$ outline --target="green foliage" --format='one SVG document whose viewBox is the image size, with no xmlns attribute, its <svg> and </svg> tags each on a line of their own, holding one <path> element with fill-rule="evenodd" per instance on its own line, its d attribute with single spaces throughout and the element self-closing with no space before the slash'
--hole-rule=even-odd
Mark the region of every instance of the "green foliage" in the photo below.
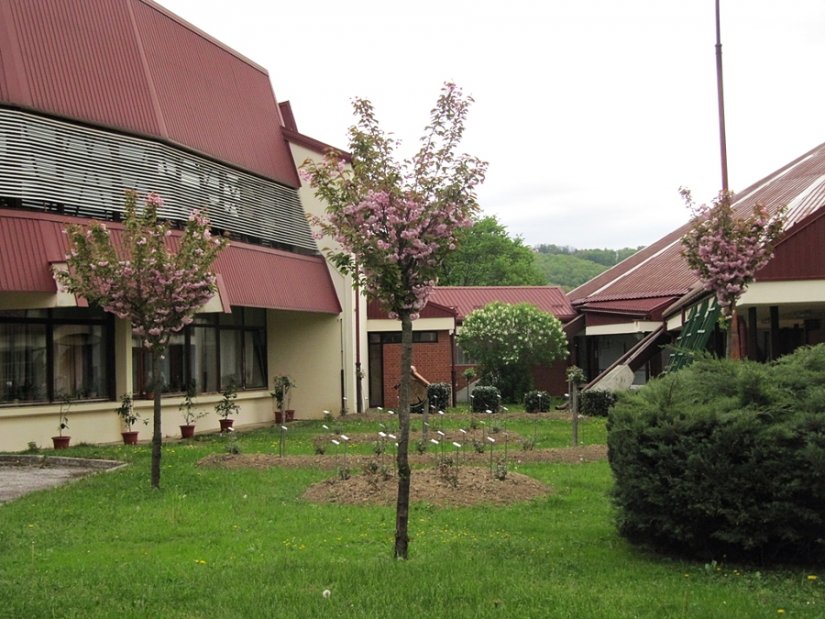
<svg viewBox="0 0 825 619">
<path fill-rule="evenodd" d="M 608 268 L 614 266 L 643 248 L 603 249 L 578 249 L 548 244 L 543 244 L 535 247 L 536 252 L 535 261 L 538 267 L 542 272 L 547 283 L 560 286 L 567 290 L 577 287 L 595 277 Z"/>
<path fill-rule="evenodd" d="M 439 278 L 439 286 L 494 286 L 543 285 L 548 282 L 535 261 L 535 253 L 525 245 L 520 237 L 510 238 L 506 229 L 493 215 L 477 220 L 471 227 L 457 231 L 456 237 L 457 249 L 446 257 L 443 263 L 443 272 Z"/>
<path fill-rule="evenodd" d="M 825 417 L 822 406 L 825 396 L 825 345 L 801 350 L 769 366 L 739 361 L 701 360 L 621 398 L 610 415 L 608 440 L 610 463 L 616 478 L 614 494 L 620 531 L 629 538 L 707 558 L 726 556 L 765 562 L 825 562 Z"/>
<path fill-rule="evenodd" d="M 535 247 L 536 251 L 541 254 L 550 255 L 568 255 L 573 256 L 599 264 L 605 267 L 610 267 L 615 265 L 641 250 L 645 246 L 641 246 L 634 248 L 628 247 L 620 249 L 577 249 L 567 246 L 559 246 L 551 244 L 542 244 Z"/>
<path fill-rule="evenodd" d="M 524 399 L 525 411 L 529 413 L 544 412 L 549 412 L 551 401 L 551 395 L 545 391 L 539 390 L 531 390 L 526 393 Z"/>
<path fill-rule="evenodd" d="M 446 410 L 451 404 L 451 385 L 448 383 L 433 383 L 427 386 L 427 399 L 431 407 L 432 407 L 436 410 Z"/>
<path fill-rule="evenodd" d="M 494 386 L 478 386 L 473 389 L 471 396 L 471 407 L 473 412 L 484 412 L 488 410 L 494 412 L 498 412 L 500 406 L 501 396 L 499 390 Z"/>
<path fill-rule="evenodd" d="M 607 417 L 610 410 L 617 400 L 617 395 L 613 392 L 605 390 L 590 390 L 581 392 L 579 398 L 580 412 L 585 415 Z"/>
<path fill-rule="evenodd" d="M 215 405 L 215 411 L 218 416 L 225 419 L 229 418 L 231 415 L 236 414 L 240 411 L 240 407 L 235 400 L 237 397 L 237 388 L 231 383 L 221 392 L 222 398 Z"/>
<path fill-rule="evenodd" d="M 567 339 L 560 321 L 554 316 L 526 303 L 512 305 L 499 302 L 493 302 L 467 315 L 458 336 L 458 343 L 467 354 L 479 363 L 482 382 L 499 387 L 503 398 L 509 402 L 521 402 L 524 393 L 532 387 L 531 367 L 550 363 L 567 355 Z"/>
<path fill-rule="evenodd" d="M 559 255 L 535 254 L 535 264 L 542 274 L 545 283 L 561 286 L 566 290 L 571 290 L 583 284 L 603 272 L 607 267 L 573 255 Z"/>
</svg>

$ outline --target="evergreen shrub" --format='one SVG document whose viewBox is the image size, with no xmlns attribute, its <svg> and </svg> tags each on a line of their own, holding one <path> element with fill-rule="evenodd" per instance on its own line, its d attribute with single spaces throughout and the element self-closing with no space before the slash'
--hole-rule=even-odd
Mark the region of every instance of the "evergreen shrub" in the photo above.
<svg viewBox="0 0 825 619">
<path fill-rule="evenodd" d="M 529 413 L 544 412 L 549 412 L 551 401 L 551 397 L 548 392 L 540 390 L 533 390 L 526 393 L 524 399 L 525 411 Z"/>
<path fill-rule="evenodd" d="M 682 370 L 656 380 L 619 400 L 608 420 L 609 461 L 615 477 L 613 496 L 620 532 L 632 540 L 706 559 L 726 557 L 757 562 L 823 563 L 825 555 L 825 346 L 805 348 L 768 366 L 746 361 L 701 360 Z"/>
<path fill-rule="evenodd" d="M 591 416 L 607 417 L 610 410 L 617 400 L 617 395 L 611 391 L 595 389 L 581 392 L 579 395 L 579 412 L 586 415 Z"/>
<path fill-rule="evenodd" d="M 451 405 L 451 385 L 448 383 L 433 383 L 427 386 L 427 399 L 431 406 L 436 410 L 445 410 Z"/>
<path fill-rule="evenodd" d="M 475 412 L 484 412 L 487 410 L 494 412 L 498 412 L 500 404 L 500 393 L 497 387 L 491 386 L 479 386 L 473 389 L 471 401 L 472 403 L 472 410 Z"/>
</svg>

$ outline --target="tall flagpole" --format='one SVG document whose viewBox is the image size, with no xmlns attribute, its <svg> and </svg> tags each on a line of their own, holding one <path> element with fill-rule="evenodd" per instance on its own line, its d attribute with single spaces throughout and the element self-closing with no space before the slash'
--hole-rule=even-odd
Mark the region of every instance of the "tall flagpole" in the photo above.
<svg viewBox="0 0 825 619">
<path fill-rule="evenodd" d="M 716 34 L 716 59 L 717 81 L 718 108 L 719 118 L 720 148 L 722 180 L 722 190 L 726 193 L 729 189 L 727 163 L 726 134 L 725 121 L 723 80 L 722 57 L 721 31 L 720 24 L 720 0 L 715 0 Z"/>
</svg>

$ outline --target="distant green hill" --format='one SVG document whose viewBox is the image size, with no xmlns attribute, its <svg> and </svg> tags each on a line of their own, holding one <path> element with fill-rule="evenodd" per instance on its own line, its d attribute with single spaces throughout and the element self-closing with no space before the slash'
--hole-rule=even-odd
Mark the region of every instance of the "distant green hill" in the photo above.
<svg viewBox="0 0 825 619">
<path fill-rule="evenodd" d="M 641 248 L 624 248 L 619 250 L 605 249 L 578 249 L 553 245 L 540 245 L 534 248 L 537 252 L 534 256 L 535 263 L 545 276 L 549 284 L 560 286 L 568 291 L 588 281 L 610 267 L 630 256 Z"/>
</svg>

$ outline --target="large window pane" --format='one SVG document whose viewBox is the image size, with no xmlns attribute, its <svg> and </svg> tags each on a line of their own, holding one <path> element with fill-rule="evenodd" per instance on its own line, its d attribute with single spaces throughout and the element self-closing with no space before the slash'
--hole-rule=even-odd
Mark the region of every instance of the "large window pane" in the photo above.
<svg viewBox="0 0 825 619">
<path fill-rule="evenodd" d="M 245 331 L 244 364 L 245 388 L 265 387 L 265 369 L 266 351 L 265 334 L 262 330 Z"/>
<path fill-rule="evenodd" d="M 107 366 L 105 355 L 104 329 L 98 325 L 72 325 L 55 325 L 53 338 L 54 354 L 54 386 L 56 399 L 65 396 L 76 398 L 101 398 L 107 396 Z"/>
<path fill-rule="evenodd" d="M 0 324 L 0 401 L 7 402 L 46 401 L 48 397 L 47 382 L 47 364 L 46 325 L 9 324 Z"/>
<path fill-rule="evenodd" d="M 195 387 L 196 392 L 218 392 L 218 373 L 216 332 L 215 328 L 205 328 L 197 327 L 192 329 L 192 334 L 190 340 L 190 377 Z"/>
<path fill-rule="evenodd" d="M 220 330 L 220 367 L 221 377 L 220 388 L 222 389 L 232 384 L 239 388 L 243 385 L 241 381 L 242 374 L 241 370 L 242 350 L 242 332 L 238 330 Z"/>
<path fill-rule="evenodd" d="M 185 337 L 182 332 L 171 335 L 169 344 L 160 361 L 162 393 L 181 393 L 185 391 Z M 152 352 L 148 349 L 142 347 L 140 338 L 133 337 L 132 344 L 133 372 L 133 391 L 137 394 L 146 395 L 155 391 L 153 385 Z"/>
</svg>

